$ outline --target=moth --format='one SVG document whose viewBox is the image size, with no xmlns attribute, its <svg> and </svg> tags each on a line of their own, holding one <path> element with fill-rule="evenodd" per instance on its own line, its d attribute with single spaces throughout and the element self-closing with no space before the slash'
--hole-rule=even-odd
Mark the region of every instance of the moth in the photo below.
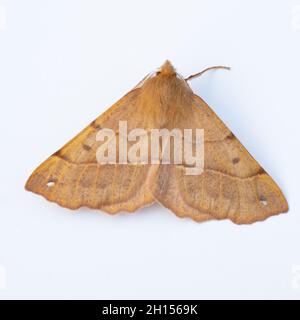
<svg viewBox="0 0 300 320">
<path fill-rule="evenodd" d="M 158 70 L 144 78 L 140 83 L 59 150 L 52 155 L 33 172 L 25 186 L 27 190 L 43 196 L 49 200 L 69 209 L 77 209 L 83 206 L 113 214 L 123 211 L 133 212 L 142 207 L 157 203 L 169 209 L 179 217 L 187 217 L 199 222 L 216 219 L 229 219 L 237 224 L 248 224 L 266 219 L 271 216 L 288 211 L 288 204 L 281 190 L 274 181 L 251 155 L 228 128 L 204 101 L 191 90 L 187 82 L 211 69 L 227 67 L 212 67 L 185 79 L 178 74 L 170 62 L 166 61 Z M 131 132 L 140 127 L 147 137 L 153 129 L 203 130 L 203 166 L 201 174 L 191 175 L 186 174 L 186 169 L 193 166 L 184 162 L 164 164 L 159 157 L 157 162 L 115 163 L 102 163 L 97 160 L 97 153 L 102 144 L 113 141 L 108 138 L 103 142 L 96 138 L 100 130 L 106 128 L 120 137 L 119 121 L 126 121 L 127 129 Z M 120 161 L 121 155 L 121 144 L 116 142 L 111 145 L 117 147 L 114 154 Z M 159 144 L 159 154 L 162 155 L 164 148 Z M 129 142 L 130 147 L 134 146 L 134 141 Z"/>
</svg>

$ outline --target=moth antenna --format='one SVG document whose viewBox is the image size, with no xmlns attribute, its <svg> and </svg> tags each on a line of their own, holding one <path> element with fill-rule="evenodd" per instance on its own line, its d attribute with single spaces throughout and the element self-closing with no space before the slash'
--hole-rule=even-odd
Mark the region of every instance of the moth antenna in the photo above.
<svg viewBox="0 0 300 320">
<path fill-rule="evenodd" d="M 222 69 L 231 70 L 231 68 L 226 66 L 215 66 L 207 68 L 200 72 L 192 75 L 184 79 L 187 81 L 191 80 L 195 78 L 199 77 L 206 72 L 211 70 L 218 69 Z"/>
</svg>

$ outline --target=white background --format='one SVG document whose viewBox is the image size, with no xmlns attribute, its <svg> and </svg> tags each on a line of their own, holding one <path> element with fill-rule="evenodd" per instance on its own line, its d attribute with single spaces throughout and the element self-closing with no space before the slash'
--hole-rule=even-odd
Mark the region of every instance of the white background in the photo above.
<svg viewBox="0 0 300 320">
<path fill-rule="evenodd" d="M 300 298 L 300 222 L 299 185 L 300 47 L 300 1 L 274 0 L 225 1 L 207 0 L 164 1 L 20 0 L 0 0 L 0 106 L 1 110 L 0 207 L 0 298 L 247 298 Z M 121 214 L 112 217 L 104 213 L 82 209 L 73 213 L 24 190 L 24 185 L 32 170 L 133 87 L 149 72 L 161 65 L 166 59 L 170 59 L 181 74 L 187 76 L 209 66 L 222 64 L 232 66 L 232 71 L 214 71 L 192 82 L 192 87 L 196 93 L 206 100 L 280 186 L 288 199 L 290 212 L 250 226 L 237 226 L 228 221 L 217 221 L 199 224 L 187 219 L 180 219 L 167 210 L 158 206 L 139 210 L 134 214 Z"/>
</svg>

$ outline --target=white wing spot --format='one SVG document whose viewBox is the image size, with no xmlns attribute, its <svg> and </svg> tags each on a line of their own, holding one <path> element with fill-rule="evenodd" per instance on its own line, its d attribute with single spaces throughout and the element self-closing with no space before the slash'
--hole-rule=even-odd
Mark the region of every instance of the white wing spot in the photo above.
<svg viewBox="0 0 300 320">
<path fill-rule="evenodd" d="M 260 202 L 263 206 L 267 206 L 268 204 L 268 203 L 267 199 L 263 196 L 260 197 Z"/>
<path fill-rule="evenodd" d="M 55 186 L 55 181 L 53 180 L 49 180 L 46 185 L 48 185 L 46 186 L 50 188 Z"/>
</svg>

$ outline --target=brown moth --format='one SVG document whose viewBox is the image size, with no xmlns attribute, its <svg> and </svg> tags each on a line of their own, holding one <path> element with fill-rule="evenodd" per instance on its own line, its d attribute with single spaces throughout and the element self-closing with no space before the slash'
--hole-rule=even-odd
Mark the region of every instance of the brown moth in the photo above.
<svg viewBox="0 0 300 320">
<path fill-rule="evenodd" d="M 178 75 L 170 62 L 166 61 L 160 69 L 146 78 L 63 147 L 51 156 L 34 171 L 26 183 L 26 189 L 70 209 L 76 209 L 83 206 L 104 211 L 111 214 L 122 211 L 133 212 L 139 208 L 156 202 L 169 209 L 180 217 L 188 217 L 198 222 L 215 219 L 229 219 L 238 224 L 247 224 L 266 219 L 267 217 L 288 211 L 288 204 L 283 194 L 278 186 L 205 102 L 191 90 L 187 82 L 211 68 L 185 79 Z M 204 171 L 198 175 L 186 175 L 187 164 L 138 163 L 134 164 L 100 164 L 96 158 L 97 149 L 101 143 L 97 139 L 97 133 L 103 128 L 110 128 L 118 134 L 118 121 L 127 121 L 128 130 L 144 127 L 147 135 L 150 130 L 155 128 L 204 129 Z M 120 147 L 118 144 L 116 152 L 119 156 Z"/>
</svg>

